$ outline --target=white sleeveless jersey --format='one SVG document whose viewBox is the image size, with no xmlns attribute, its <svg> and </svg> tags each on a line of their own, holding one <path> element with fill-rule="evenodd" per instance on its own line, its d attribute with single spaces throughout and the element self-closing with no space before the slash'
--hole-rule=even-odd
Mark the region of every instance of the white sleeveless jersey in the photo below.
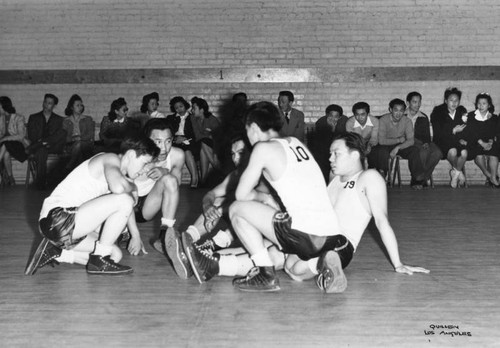
<svg viewBox="0 0 500 348">
<path fill-rule="evenodd" d="M 90 159 L 85 161 L 72 171 L 54 190 L 49 197 L 44 200 L 40 215 L 40 219 L 41 219 L 47 216 L 51 209 L 58 207 L 68 208 L 71 207 L 79 207 L 84 203 L 93 199 L 101 196 L 110 192 L 108 184 L 104 176 L 102 179 L 97 179 L 92 176 L 89 171 L 89 163 L 92 158 L 102 155 L 98 154 Z"/>
<path fill-rule="evenodd" d="M 272 180 L 264 174 L 266 178 L 278 194 L 282 202 L 292 219 L 292 228 L 303 232 L 309 234 L 321 236 L 340 234 L 338 221 L 327 194 L 326 185 L 321 170 L 306 146 L 297 139 L 293 137 L 278 139 L 272 139 L 280 144 L 283 148 L 286 154 L 286 166 L 285 170 L 279 179 L 275 181 Z"/>
<path fill-rule="evenodd" d="M 161 161 L 156 161 L 146 165 L 142 171 L 141 170 L 142 174 L 135 179 L 134 182 L 136 184 L 138 191 L 138 196 L 140 197 L 148 195 L 152 189 L 156 182 L 156 181 L 148 177 L 147 178 L 147 174 L 152 168 L 157 167 L 161 167 L 167 169 L 171 171 L 172 167 L 171 154 L 170 152 L 165 159 Z"/>
<path fill-rule="evenodd" d="M 355 249 L 356 249 L 363 234 L 371 219 L 372 214 L 368 207 L 362 201 L 361 194 L 357 186 L 358 179 L 362 171 L 361 171 L 345 182 L 340 181 L 340 176 L 335 176 L 328 186 L 328 193 L 333 207 L 338 216 L 341 232 L 351 243 Z"/>
</svg>

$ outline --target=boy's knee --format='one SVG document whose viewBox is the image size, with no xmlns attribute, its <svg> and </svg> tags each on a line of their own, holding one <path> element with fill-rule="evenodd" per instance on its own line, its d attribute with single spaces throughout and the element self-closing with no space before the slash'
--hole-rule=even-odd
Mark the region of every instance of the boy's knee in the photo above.
<svg viewBox="0 0 500 348">
<path fill-rule="evenodd" d="M 304 272 L 304 274 L 296 271 L 295 263 L 291 264 L 290 264 L 287 262 L 285 262 L 284 269 L 285 272 L 289 275 L 292 280 L 297 281 L 302 281 L 308 279 L 308 278 Z"/>
<path fill-rule="evenodd" d="M 125 210 L 130 211 L 133 209 L 135 201 L 131 194 L 129 193 L 124 193 L 120 194 L 116 194 L 116 205 L 119 210 Z"/>
<path fill-rule="evenodd" d="M 238 215 L 241 210 L 241 203 L 237 201 L 234 201 L 229 207 L 229 216 L 232 222 Z"/>
<path fill-rule="evenodd" d="M 161 177 L 160 180 L 161 183 L 165 189 L 166 190 L 170 192 L 174 192 L 178 190 L 179 184 L 176 177 L 170 174 L 166 174 Z"/>
</svg>

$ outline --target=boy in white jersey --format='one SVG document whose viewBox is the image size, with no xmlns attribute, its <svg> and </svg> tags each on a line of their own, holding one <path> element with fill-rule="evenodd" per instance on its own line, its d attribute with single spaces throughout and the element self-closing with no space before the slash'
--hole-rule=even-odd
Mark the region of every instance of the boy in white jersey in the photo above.
<svg viewBox="0 0 500 348">
<path fill-rule="evenodd" d="M 150 139 L 143 137 L 136 139 L 126 139 L 121 146 L 121 154 L 101 153 L 84 162 L 70 173 L 56 188 L 44 202 L 40 213 L 39 226 L 43 239 L 25 270 L 26 275 L 33 275 L 38 268 L 57 262 L 77 263 L 86 265 L 88 274 L 122 274 L 133 273 L 131 267 L 118 264 L 122 256 L 120 249 L 114 243 L 126 225 L 137 201 L 137 189 L 133 181 L 147 164 L 159 154 L 159 149 Z"/>
<path fill-rule="evenodd" d="M 363 140 L 360 135 L 353 133 L 347 133 L 338 136 L 333 142 L 330 148 L 331 155 L 330 160 L 332 171 L 334 176 L 328 187 L 328 193 L 333 207 L 339 218 L 340 229 L 352 246 L 351 252 L 354 253 L 363 234 L 372 217 L 380 233 L 385 247 L 396 272 L 410 274 L 417 272 L 430 273 L 424 268 L 404 265 L 400 259 L 397 241 L 393 230 L 388 220 L 387 207 L 387 195 L 385 182 L 381 175 L 374 169 L 364 170 L 365 149 Z M 311 279 L 318 274 L 317 270 L 318 258 L 304 261 L 295 255 L 288 255 L 285 267 L 286 272 L 295 280 Z M 319 274 L 316 280 L 319 287 L 327 292 L 340 292 L 346 288 L 338 288 L 334 287 L 329 291 L 327 282 L 337 279 L 337 283 L 348 285 L 342 270 L 346 265 L 341 268 L 334 268 L 332 273 Z M 330 258 L 335 251 L 329 251 L 325 258 Z"/>
<path fill-rule="evenodd" d="M 249 108 L 246 115 L 246 130 L 249 141 L 254 146 L 249 163 L 242 175 L 236 190 L 236 201 L 230 207 L 231 222 L 238 237 L 250 255 L 255 267 L 250 270 L 246 277 L 234 279 L 233 284 L 239 289 L 247 291 L 274 291 L 280 289 L 272 260 L 264 240 L 268 240 L 284 252 L 298 255 L 305 260 L 319 256 L 330 250 L 345 245 L 345 238 L 330 239 L 339 231 L 337 219 L 326 193 L 326 186 L 320 169 L 309 150 L 298 139 L 291 137 L 279 139 L 279 132 L 283 123 L 280 113 L 271 102 L 258 102 Z M 284 206 L 281 210 L 258 201 L 258 193 L 255 189 L 262 175 L 275 190 Z M 320 265 L 321 271 L 333 266 L 332 262 L 342 262 L 338 255 L 336 260 L 328 260 Z M 196 268 L 195 272 L 204 272 L 207 268 L 201 263 Z"/>
<path fill-rule="evenodd" d="M 232 160 L 237 169 L 229 173 L 224 180 L 205 195 L 203 199 L 203 214 L 182 234 L 182 243 L 191 264 L 194 268 L 196 277 L 200 283 L 206 282 L 216 275 L 227 276 L 245 275 L 254 266 L 248 254 L 240 248 L 236 248 L 228 213 L 229 208 L 235 199 L 235 192 L 241 175 L 247 165 L 250 152 L 247 145 L 241 136 L 232 139 L 231 150 Z M 259 195 L 256 199 L 266 204 L 277 207 L 279 209 L 267 185 L 262 181 L 257 189 Z M 283 255 L 278 255 L 283 263 Z M 210 231 L 219 231 L 214 233 Z M 232 248 L 228 249 L 231 244 Z"/>
<path fill-rule="evenodd" d="M 170 124 L 166 119 L 154 118 L 147 122 L 144 128 L 145 133 L 161 150 L 156 160 L 145 166 L 141 174 L 134 181 L 138 189 L 139 200 L 134 209 L 135 214 L 132 215 L 128 225 L 129 231 L 136 231 L 132 235 L 140 236 L 136 222 L 140 223 L 152 220 L 160 210 L 162 215 L 159 239 L 153 243 L 156 250 L 167 254 L 172 261 L 176 273 L 183 278 L 191 276 L 191 270 L 181 246 L 176 243 L 176 237 L 178 233 L 174 230 L 175 216 L 179 202 L 179 187 L 181 183 L 182 168 L 185 162 L 185 154 L 181 149 L 172 147 L 173 141 L 173 132 Z M 128 245 L 128 250 L 132 255 L 136 255 L 145 250 L 141 239 L 132 236 Z M 185 259 L 184 263 L 176 262 Z"/>
</svg>

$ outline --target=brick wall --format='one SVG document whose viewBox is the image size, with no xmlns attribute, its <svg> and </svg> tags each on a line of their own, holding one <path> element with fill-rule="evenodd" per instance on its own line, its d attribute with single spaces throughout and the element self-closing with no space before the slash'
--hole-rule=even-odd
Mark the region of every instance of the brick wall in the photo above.
<svg viewBox="0 0 500 348">
<path fill-rule="evenodd" d="M 296 94 L 298 107 L 304 111 L 309 122 L 321 116 L 326 105 L 334 102 L 343 106 L 348 112 L 355 101 L 364 100 L 372 105 L 373 114 L 385 113 L 389 99 L 405 96 L 410 90 L 418 90 L 424 95 L 423 112 L 429 112 L 433 106 L 441 102 L 444 89 L 454 84 L 464 91 L 463 104 L 470 109 L 475 95 L 481 91 L 489 91 L 497 103 L 500 95 L 500 82 L 490 78 L 463 78 L 461 72 L 471 66 L 499 65 L 500 48 L 499 33 L 500 5 L 497 0 L 385 0 L 371 1 L 341 0 L 335 1 L 265 0 L 261 1 L 205 0 L 138 1 L 0 0 L 0 70 L 47 70 L 47 83 L 13 83 L 8 80 L 0 80 L 0 95 L 10 95 L 19 112 L 26 115 L 40 110 L 43 94 L 47 92 L 55 93 L 61 100 L 57 110 L 61 115 L 71 94 L 78 93 L 84 100 L 87 112 L 99 122 L 113 99 L 122 96 L 126 98 L 132 111 L 139 108 L 142 95 L 157 90 L 162 97 L 160 111 L 167 111 L 168 99 L 175 95 L 206 97 L 215 112 L 221 101 L 237 91 L 246 91 L 252 101 L 267 99 L 276 100 L 279 89 L 290 89 Z M 339 78 L 326 75 L 313 81 L 290 74 L 284 78 L 259 82 L 231 81 L 197 81 L 191 77 L 187 83 L 182 77 L 151 83 L 146 80 L 140 83 L 115 83 L 109 80 L 83 84 L 61 84 L 49 74 L 53 69 L 186 69 L 213 68 L 215 73 L 224 68 L 244 71 L 248 69 L 313 68 L 343 69 L 369 67 L 398 67 L 404 76 L 407 67 L 455 67 L 449 77 L 437 80 L 432 76 L 415 76 L 414 80 L 355 80 L 352 74 L 344 73 Z"/>
</svg>

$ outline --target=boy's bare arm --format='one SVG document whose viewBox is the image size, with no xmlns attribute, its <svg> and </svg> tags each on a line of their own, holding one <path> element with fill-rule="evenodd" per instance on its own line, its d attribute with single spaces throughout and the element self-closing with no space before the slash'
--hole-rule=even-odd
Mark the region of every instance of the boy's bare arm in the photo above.
<svg viewBox="0 0 500 348">
<path fill-rule="evenodd" d="M 428 270 L 420 267 L 414 267 L 405 265 L 401 262 L 399 252 L 397 240 L 394 232 L 388 220 L 387 205 L 387 193 L 385 181 L 380 175 L 380 174 L 373 170 L 370 170 L 363 173 L 362 184 L 362 188 L 365 192 L 371 211 L 385 247 L 396 272 L 401 273 L 412 274 L 416 272 L 430 273 Z"/>
</svg>

